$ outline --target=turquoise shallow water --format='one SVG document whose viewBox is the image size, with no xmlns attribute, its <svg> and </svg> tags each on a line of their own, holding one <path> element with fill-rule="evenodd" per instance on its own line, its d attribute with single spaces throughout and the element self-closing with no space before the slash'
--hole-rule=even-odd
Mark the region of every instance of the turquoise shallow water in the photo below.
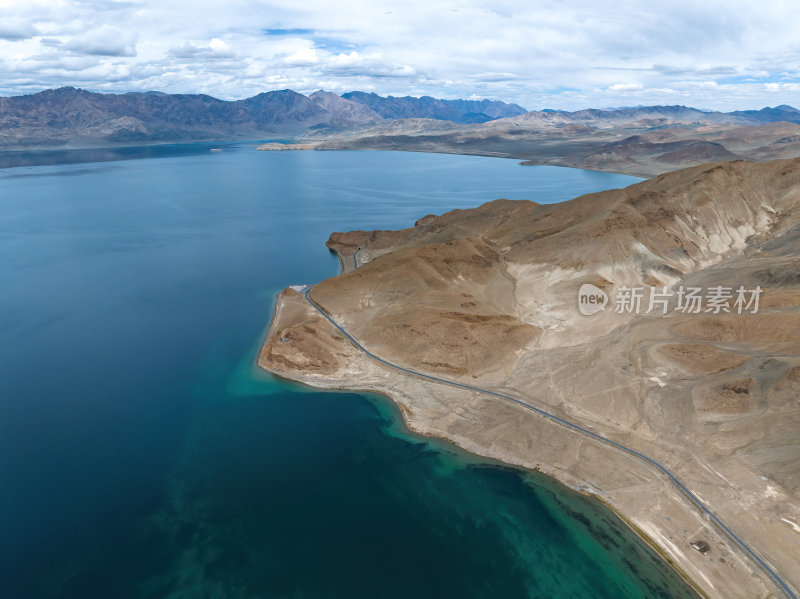
<svg viewBox="0 0 800 599">
<path fill-rule="evenodd" d="M 425 214 L 469 207 L 500 197 L 548 202 L 633 182 L 630 177 L 546 167 L 521 167 L 512 161 L 475 157 L 375 152 L 262 153 L 234 144 L 212 154 L 207 146 L 127 150 L 123 161 L 83 162 L 107 158 L 72 154 L 73 164 L 50 164 L 63 158 L 28 156 L 44 165 L 0 169 L 0 596 L 11 599 L 112 597 L 227 598 L 472 597 L 689 597 L 687 588 L 605 509 L 547 479 L 471 458 L 444 443 L 418 438 L 404 431 L 393 406 L 383 398 L 345 393 L 321 393 L 275 379 L 253 367 L 253 357 L 270 317 L 275 293 L 288 284 L 313 282 L 335 274 L 339 265 L 323 245 L 332 230 L 406 227 Z"/>
</svg>

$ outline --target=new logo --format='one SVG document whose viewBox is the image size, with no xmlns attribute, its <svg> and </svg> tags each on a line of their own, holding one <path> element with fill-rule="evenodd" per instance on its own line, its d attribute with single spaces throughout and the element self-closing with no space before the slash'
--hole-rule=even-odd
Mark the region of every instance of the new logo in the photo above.
<svg viewBox="0 0 800 599">
<path fill-rule="evenodd" d="M 591 284 L 583 284 L 580 288 L 578 294 L 578 303 L 581 314 L 588 316 L 604 310 L 608 302 L 608 295 L 601 289 Z"/>
</svg>

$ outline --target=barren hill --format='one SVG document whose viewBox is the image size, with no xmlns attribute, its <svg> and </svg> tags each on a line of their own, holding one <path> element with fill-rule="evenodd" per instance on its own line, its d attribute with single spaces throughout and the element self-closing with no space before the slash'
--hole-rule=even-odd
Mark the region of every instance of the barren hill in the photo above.
<svg viewBox="0 0 800 599">
<path fill-rule="evenodd" d="M 327 244 L 341 256 L 346 273 L 315 285 L 310 296 L 372 353 L 403 367 L 515 395 L 663 462 L 798 588 L 800 576 L 800 344 L 800 159 L 757 164 L 743 161 L 709 164 L 666 174 L 624 189 L 592 194 L 556 205 L 500 200 L 473 209 L 426 216 L 408 230 L 334 233 Z M 271 371 L 320 386 L 381 390 L 396 399 L 413 429 L 449 438 L 472 451 L 548 472 L 611 503 L 710 596 L 768 596 L 770 586 L 747 559 L 653 473 L 502 402 L 416 380 L 366 358 L 292 290 L 284 292 L 258 363 Z M 579 311 L 579 289 L 589 283 L 609 296 L 607 308 L 587 317 Z M 702 558 L 688 546 L 695 535 L 711 540 L 714 554 Z M 687 289 L 700 289 L 703 303 L 697 311 L 678 304 Z M 642 291 L 640 307 L 624 302 L 632 288 Z M 750 305 L 735 303 L 738 290 Z M 654 292 L 666 303 L 649 304 Z M 357 249 L 358 270 L 349 268 Z"/>
</svg>

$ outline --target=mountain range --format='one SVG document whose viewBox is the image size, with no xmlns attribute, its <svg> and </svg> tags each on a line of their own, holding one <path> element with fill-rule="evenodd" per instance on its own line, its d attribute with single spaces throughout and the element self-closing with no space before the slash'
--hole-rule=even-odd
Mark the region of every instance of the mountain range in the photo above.
<svg viewBox="0 0 800 599">
<path fill-rule="evenodd" d="M 491 119 L 525 114 L 523 107 L 496 101 L 439 100 L 428 97 L 383 98 L 375 94 L 354 92 L 341 96 L 320 90 L 308 96 L 289 90 L 270 91 L 243 100 L 226 101 L 202 94 L 168 94 L 157 92 L 114 94 L 95 93 L 69 86 L 29 95 L 0 98 L 0 148 L 80 146 L 178 141 L 260 138 L 267 136 L 292 136 L 308 131 L 328 130 L 333 131 L 370 125 L 389 119 L 421 117 L 459 122 L 485 122 Z"/>
<path fill-rule="evenodd" d="M 201 94 L 169 94 L 158 92 L 103 94 L 70 87 L 64 87 L 28 95 L 0 98 L 0 147 L 6 149 L 92 146 L 183 141 L 296 137 L 302 135 L 324 139 L 383 128 L 391 135 L 406 134 L 410 128 L 418 134 L 484 127 L 480 131 L 512 130 L 512 136 L 523 130 L 537 130 L 542 127 L 559 129 L 559 134 L 577 134 L 617 127 L 635 127 L 646 130 L 699 125 L 756 126 L 774 122 L 800 123 L 800 111 L 790 106 L 724 113 L 704 111 L 683 106 L 649 106 L 602 110 L 590 109 L 572 112 L 555 110 L 527 111 L 519 105 L 489 100 L 446 100 L 429 97 L 383 97 L 373 93 L 354 91 L 340 95 L 320 90 L 307 96 L 288 89 L 262 93 L 243 100 L 227 101 Z"/>
<path fill-rule="evenodd" d="M 492 120 L 517 116 L 528 112 L 518 104 L 508 104 L 500 101 L 482 100 L 443 100 L 425 96 L 419 98 L 413 97 L 382 97 L 377 94 L 356 91 L 343 94 L 342 98 L 367 106 L 384 119 L 419 118 L 426 118 L 463 123 L 480 123 Z"/>
</svg>

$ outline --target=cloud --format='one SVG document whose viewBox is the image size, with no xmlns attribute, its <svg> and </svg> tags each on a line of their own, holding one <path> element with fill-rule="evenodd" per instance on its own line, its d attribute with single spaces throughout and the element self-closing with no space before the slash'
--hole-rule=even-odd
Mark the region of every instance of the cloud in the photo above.
<svg viewBox="0 0 800 599">
<path fill-rule="evenodd" d="M 796 93 L 800 91 L 800 83 L 767 83 L 763 85 L 768 91 L 773 92 L 787 92 Z"/>
<path fill-rule="evenodd" d="M 310 47 L 305 47 L 282 57 L 282 64 L 292 67 L 306 67 L 318 65 L 319 61 L 316 50 Z"/>
<path fill-rule="evenodd" d="M 680 67 L 665 65 L 653 65 L 653 70 L 663 75 L 672 76 L 690 76 L 695 75 L 699 77 L 704 77 L 718 75 L 736 75 L 738 72 L 736 68 L 731 66 L 718 66 L 701 68 L 691 67 Z"/>
<path fill-rule="evenodd" d="M 608 89 L 612 91 L 631 91 L 644 89 L 642 83 L 617 83 L 617 84 L 610 85 Z"/>
<path fill-rule="evenodd" d="M 382 79 L 387 78 L 401 78 L 412 79 L 423 74 L 417 72 L 411 65 L 394 63 L 379 52 L 363 53 L 356 51 L 326 56 L 323 67 L 328 74 L 342 77 Z"/>
<path fill-rule="evenodd" d="M 178 46 L 171 48 L 168 52 L 169 56 L 178 59 L 201 60 L 229 60 L 237 58 L 237 54 L 233 52 L 228 44 L 219 38 L 214 38 L 206 45 L 199 45 L 192 42 L 186 42 Z"/>
<path fill-rule="evenodd" d="M 3 19 L 0 23 L 0 39 L 4 40 L 13 41 L 28 39 L 33 37 L 39 35 L 38 28 L 32 23 L 24 21 L 20 19 Z"/>
<path fill-rule="evenodd" d="M 129 31 L 105 25 L 96 29 L 91 30 L 82 35 L 74 37 L 62 45 L 64 49 L 77 54 L 84 54 L 98 56 L 131 57 L 136 56 L 136 46 L 139 36 Z"/>
<path fill-rule="evenodd" d="M 506 72 L 491 72 L 489 73 L 478 73 L 472 76 L 475 80 L 485 82 L 495 82 L 514 81 L 522 79 L 521 77 L 515 74 Z"/>
<path fill-rule="evenodd" d="M 800 11 L 787 10 L 778 3 L 754 4 L 748 0 L 689 0 L 679 3 L 663 0 L 571 0 L 537 3 L 520 0 L 402 0 L 336 0 L 305 0 L 302 4 L 275 0 L 26 0 L 0 0 L 0 94 L 5 95 L 81 82 L 86 88 L 106 91 L 157 90 L 181 93 L 202 92 L 231 99 L 289 86 L 305 93 L 324 87 L 338 92 L 357 89 L 395 95 L 429 95 L 452 98 L 478 96 L 515 102 L 530 109 L 546 107 L 572 109 L 599 106 L 681 102 L 704 108 L 757 108 L 769 103 L 797 103 L 793 87 L 800 83 L 800 45 L 796 40 Z"/>
<path fill-rule="evenodd" d="M 62 41 L 57 38 L 42 38 L 38 41 L 42 46 L 49 47 L 58 47 L 62 45 Z"/>
</svg>

